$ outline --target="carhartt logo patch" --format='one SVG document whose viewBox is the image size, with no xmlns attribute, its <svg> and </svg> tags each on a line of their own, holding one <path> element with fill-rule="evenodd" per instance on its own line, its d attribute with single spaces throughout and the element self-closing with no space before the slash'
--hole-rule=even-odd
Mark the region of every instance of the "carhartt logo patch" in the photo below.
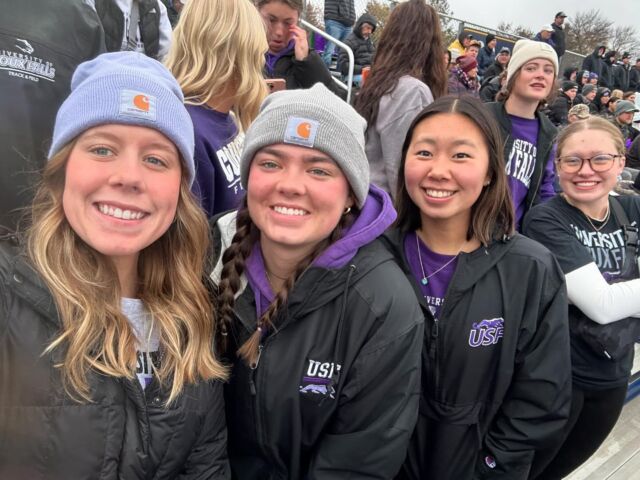
<svg viewBox="0 0 640 480">
<path fill-rule="evenodd" d="M 127 115 L 154 121 L 156 120 L 156 97 L 142 92 L 129 90 L 122 90 L 119 113 L 122 115 Z"/>
<path fill-rule="evenodd" d="M 312 148 L 314 145 L 315 138 L 318 130 L 319 125 L 317 121 L 298 117 L 289 117 L 284 138 L 284 143 L 294 144 Z"/>
</svg>

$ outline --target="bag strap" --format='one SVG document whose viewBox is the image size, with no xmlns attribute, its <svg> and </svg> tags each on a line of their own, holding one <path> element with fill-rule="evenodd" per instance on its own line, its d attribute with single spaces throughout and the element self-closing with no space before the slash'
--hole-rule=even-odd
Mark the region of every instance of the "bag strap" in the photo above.
<svg viewBox="0 0 640 480">
<path fill-rule="evenodd" d="M 638 255 L 639 247 L 639 230 L 637 226 L 632 226 L 630 221 L 620 202 L 614 196 L 610 196 L 609 199 L 612 210 L 618 224 L 622 224 L 625 246 L 625 258 L 624 263 L 621 269 L 621 276 L 634 273 L 635 264 L 636 264 L 635 260 Z"/>
</svg>

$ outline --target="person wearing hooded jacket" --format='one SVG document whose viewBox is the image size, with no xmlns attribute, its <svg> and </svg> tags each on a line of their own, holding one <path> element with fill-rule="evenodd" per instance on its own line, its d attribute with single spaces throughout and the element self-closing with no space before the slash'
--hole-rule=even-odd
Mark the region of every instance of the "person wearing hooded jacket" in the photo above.
<svg viewBox="0 0 640 480">
<path fill-rule="evenodd" d="M 599 78 L 599 84 L 607 88 L 612 89 L 614 88 L 614 72 L 616 61 L 617 51 L 610 51 L 605 54 L 603 61 L 602 68 L 602 73 Z"/>
<path fill-rule="evenodd" d="M 624 92 L 630 90 L 630 75 L 631 69 L 630 60 L 630 56 L 629 52 L 624 52 L 622 56 L 622 63 L 614 68 L 614 88 L 622 90 Z"/>
<path fill-rule="evenodd" d="M 577 94 L 578 84 L 572 81 L 563 81 L 561 92 L 550 107 L 549 118 L 554 125 L 559 126 L 568 124 L 568 112 L 574 104 Z"/>
<path fill-rule="evenodd" d="M 312 479 L 392 478 L 400 468 L 417 418 L 423 316 L 408 282 L 378 238 L 396 218 L 389 195 L 369 183 L 369 168 L 364 149 L 365 122 L 354 110 L 319 84 L 310 89 L 272 93 L 264 102 L 260 114 L 248 130 L 241 159 L 241 178 L 248 195 L 242 207 L 212 220 L 214 245 L 212 278 L 218 289 L 218 314 L 224 324 L 219 331 L 219 344 L 233 370 L 226 390 L 230 464 L 234 477 L 245 480 L 272 478 Z"/>
<path fill-rule="evenodd" d="M 582 64 L 582 70 L 586 70 L 592 73 L 595 73 L 599 78 L 601 75 L 604 61 L 603 60 L 603 56 L 606 50 L 606 45 L 598 45 L 592 53 L 584 58 Z"/>
<path fill-rule="evenodd" d="M 555 258 L 544 247 L 514 231 L 514 211 L 510 198 L 498 125 L 480 101 L 466 96 L 439 98 L 416 117 L 404 141 L 397 196 L 398 219 L 394 228 L 383 236 L 413 288 L 425 315 L 422 386 L 419 418 L 399 480 L 437 479 L 441 480 L 476 479 L 526 480 L 535 451 L 560 435 L 569 411 L 570 387 L 569 339 L 564 279 Z"/>
<path fill-rule="evenodd" d="M 483 78 L 485 70 L 491 66 L 495 60 L 496 56 L 495 45 L 496 47 L 497 41 L 494 34 L 488 34 L 485 39 L 485 45 L 481 48 L 477 58 L 478 66 L 478 74 Z"/>
<path fill-rule="evenodd" d="M 354 77 L 360 75 L 360 81 L 363 67 L 371 66 L 375 52 L 375 48 L 371 36 L 375 30 L 377 25 L 377 21 L 375 17 L 367 13 L 365 13 L 358 18 L 352 32 L 344 42 L 352 49 L 354 57 Z M 340 49 L 337 65 L 338 69 L 344 76 L 348 75 L 349 63 L 348 55 L 346 49 Z"/>
</svg>

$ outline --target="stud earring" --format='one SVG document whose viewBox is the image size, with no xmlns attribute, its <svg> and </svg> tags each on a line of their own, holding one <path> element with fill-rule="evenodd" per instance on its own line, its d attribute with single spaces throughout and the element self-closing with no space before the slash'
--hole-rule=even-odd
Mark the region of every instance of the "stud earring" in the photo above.
<svg viewBox="0 0 640 480">
<path fill-rule="evenodd" d="M 351 209 L 351 207 L 347 207 L 343 212 L 343 215 L 346 215 L 350 213 Z"/>
</svg>

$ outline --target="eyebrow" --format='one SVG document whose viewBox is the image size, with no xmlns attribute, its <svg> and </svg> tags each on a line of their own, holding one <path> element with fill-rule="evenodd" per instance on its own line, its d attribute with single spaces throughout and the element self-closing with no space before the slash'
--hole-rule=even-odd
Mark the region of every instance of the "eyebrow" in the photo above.
<svg viewBox="0 0 640 480">
<path fill-rule="evenodd" d="M 82 142 L 99 140 L 102 139 L 108 140 L 119 144 L 123 143 L 121 137 L 117 135 L 107 132 L 98 131 L 85 136 L 81 140 Z M 179 151 L 176 146 L 167 142 L 155 141 L 151 141 L 153 142 L 144 145 L 144 149 L 157 149 L 165 151 L 167 153 L 175 154 Z"/>
<path fill-rule="evenodd" d="M 476 147 L 476 143 L 466 139 L 462 138 L 451 141 L 452 146 L 463 146 Z M 424 137 L 424 136 L 417 139 L 414 143 L 426 143 L 432 145 L 436 145 L 438 142 L 434 139 L 430 137 Z"/>
<path fill-rule="evenodd" d="M 305 154 L 303 157 L 303 162 L 306 163 L 320 163 L 320 162 L 336 164 L 336 163 L 332 158 L 327 155 L 313 151 L 310 151 L 309 154 Z M 288 159 L 292 157 L 276 147 L 266 147 L 261 149 L 259 153 L 264 153 L 275 156 L 280 158 L 284 158 Z"/>
</svg>

